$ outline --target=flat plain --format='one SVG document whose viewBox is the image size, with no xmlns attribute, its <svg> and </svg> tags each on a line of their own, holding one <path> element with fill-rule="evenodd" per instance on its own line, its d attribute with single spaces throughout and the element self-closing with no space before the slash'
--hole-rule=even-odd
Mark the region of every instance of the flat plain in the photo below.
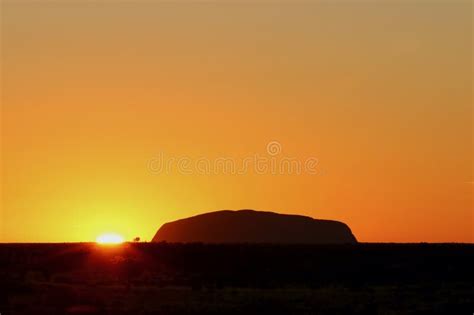
<svg viewBox="0 0 474 315">
<path fill-rule="evenodd" d="M 201 244 L 135 243 L 107 246 L 90 243 L 67 243 L 63 244 L 0 244 L 0 311 L 1 315 L 16 314 L 277 314 L 470 314 L 474 311 L 474 244 L 375 244 L 365 243 L 350 245 Z"/>
</svg>

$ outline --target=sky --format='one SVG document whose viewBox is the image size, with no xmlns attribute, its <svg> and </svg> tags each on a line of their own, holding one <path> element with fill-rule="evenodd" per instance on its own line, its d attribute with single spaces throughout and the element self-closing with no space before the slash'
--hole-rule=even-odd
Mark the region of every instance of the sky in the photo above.
<svg viewBox="0 0 474 315">
<path fill-rule="evenodd" d="M 1 2 L 1 167 L 0 242 L 61 242 L 92 241 L 103 232 L 117 232 L 129 240 L 136 236 L 149 241 L 164 222 L 221 209 L 258 209 L 347 222 L 360 242 L 474 242 L 473 216 L 473 5 L 471 1 L 250 1 L 41 1 L 5 0 Z M 292 172 L 281 165 L 295 165 Z"/>
</svg>

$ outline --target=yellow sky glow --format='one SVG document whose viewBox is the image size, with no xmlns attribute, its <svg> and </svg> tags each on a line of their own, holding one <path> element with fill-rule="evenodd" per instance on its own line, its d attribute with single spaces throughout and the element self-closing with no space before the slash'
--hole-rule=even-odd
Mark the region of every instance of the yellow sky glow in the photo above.
<svg viewBox="0 0 474 315">
<path fill-rule="evenodd" d="M 212 210 L 249 208 L 346 221 L 361 242 L 473 242 L 472 61 L 472 1 L 464 1 L 304 2 L 212 2 L 206 3 L 143 1 L 43 2 L 7 1 L 1 2 L 1 74 L 2 190 L 0 242 L 92 241 L 103 232 L 116 231 L 128 240 L 138 236 L 149 241 L 164 222 Z M 265 148 L 270 141 L 278 141 L 283 149 L 277 158 L 292 157 L 300 161 L 312 156 L 318 160 L 318 174 L 185 174 L 174 172 L 153 175 L 147 163 L 163 152 L 169 157 L 187 157 L 191 159 L 228 157 L 238 160 L 257 154 L 270 158 Z"/>
</svg>

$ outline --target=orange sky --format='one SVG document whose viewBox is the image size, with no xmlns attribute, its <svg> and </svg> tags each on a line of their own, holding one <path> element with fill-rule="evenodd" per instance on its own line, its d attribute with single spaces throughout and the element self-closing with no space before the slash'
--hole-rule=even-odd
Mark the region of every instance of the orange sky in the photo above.
<svg viewBox="0 0 474 315">
<path fill-rule="evenodd" d="M 229 2 L 142 1 L 132 2 L 98 1 L 6 1 L 1 2 L 1 69 L 2 117 L 0 242 L 90 241 L 103 232 L 119 232 L 129 239 L 137 235 L 149 241 L 159 226 L 167 221 L 212 210 L 250 208 L 346 221 L 361 242 L 474 242 L 473 219 L 472 6 L 472 1 L 319 1 L 299 3 L 263 1 Z M 255 174 L 183 174 L 175 170 L 157 175 L 149 169 L 149 162 L 163 153 L 168 157 L 188 157 L 191 161 L 224 157 L 237 161 L 256 154 L 269 157 L 265 147 L 271 141 L 279 141 L 283 150 L 276 158 L 318 158 L 318 174 Z"/>
</svg>

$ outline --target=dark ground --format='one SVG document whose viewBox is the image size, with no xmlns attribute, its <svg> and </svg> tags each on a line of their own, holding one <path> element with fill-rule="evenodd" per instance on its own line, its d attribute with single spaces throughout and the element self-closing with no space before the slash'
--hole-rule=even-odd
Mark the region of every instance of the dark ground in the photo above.
<svg viewBox="0 0 474 315">
<path fill-rule="evenodd" d="M 0 314 L 166 314 L 362 314 L 474 314 L 474 245 L 448 244 L 405 244 L 309 245 L 224 245 L 147 243 L 106 246 L 85 243 L 79 244 L 0 244 Z"/>
</svg>

